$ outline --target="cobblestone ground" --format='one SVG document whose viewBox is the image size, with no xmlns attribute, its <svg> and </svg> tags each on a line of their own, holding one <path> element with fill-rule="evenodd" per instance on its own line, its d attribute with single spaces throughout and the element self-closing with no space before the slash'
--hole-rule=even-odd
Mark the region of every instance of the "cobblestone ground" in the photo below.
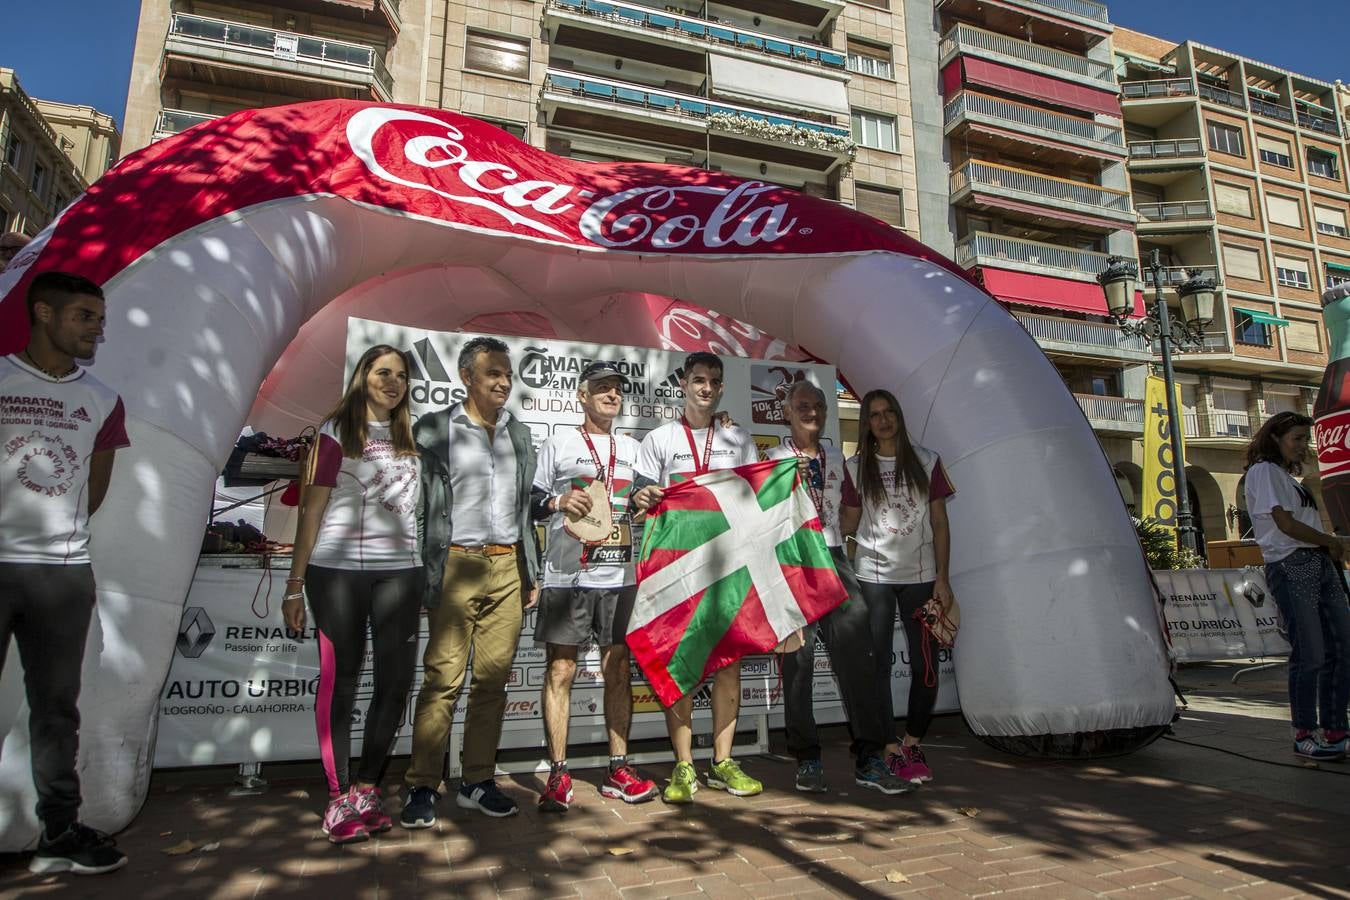
<svg viewBox="0 0 1350 900">
<path fill-rule="evenodd" d="M 512 820 L 492 820 L 442 802 L 443 818 L 432 831 L 401 831 L 345 849 L 327 845 L 318 826 L 323 792 L 317 774 L 304 767 L 268 768 L 269 792 L 235 800 L 224 795 L 231 773 L 198 770 L 157 775 L 143 813 L 118 839 L 133 861 L 119 873 L 95 878 L 31 877 L 22 856 L 0 856 L 0 896 L 216 900 L 243 898 L 398 898 L 517 896 L 652 897 L 977 896 L 1004 893 L 1053 898 L 1103 895 L 1217 897 L 1350 896 L 1349 765 L 1306 768 L 1291 756 L 1281 667 L 1229 683 L 1236 666 L 1189 667 L 1181 677 L 1192 703 L 1173 735 L 1128 758 L 1086 763 L 1029 761 L 993 752 L 971 736 L 958 716 L 939 718 L 927 743 L 938 781 L 915 793 L 891 800 L 853 786 L 842 731 L 834 728 L 826 762 L 832 793 L 810 797 L 792 792 L 793 765 L 769 758 L 745 761 L 767 786 L 761 797 L 738 799 L 704 789 L 690 808 L 670 808 L 657 802 L 631 807 L 598 796 L 598 772 L 577 771 L 577 802 L 567 815 L 537 813 L 533 804 L 541 782 L 533 774 L 502 779 L 523 810 Z M 186 840 L 200 847 L 181 856 L 165 852 Z M 656 778 L 670 774 L 666 764 L 647 769 Z"/>
</svg>

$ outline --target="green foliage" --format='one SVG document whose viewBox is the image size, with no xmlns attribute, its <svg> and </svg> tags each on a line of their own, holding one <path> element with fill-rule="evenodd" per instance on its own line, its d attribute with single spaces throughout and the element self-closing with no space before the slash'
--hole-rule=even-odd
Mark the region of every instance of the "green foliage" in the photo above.
<svg viewBox="0 0 1350 900">
<path fill-rule="evenodd" d="M 1203 558 L 1193 551 L 1179 548 L 1173 532 L 1163 527 L 1154 519 L 1149 518 L 1141 519 L 1132 517 L 1136 533 L 1151 570 L 1206 568 L 1206 564 Z"/>
</svg>

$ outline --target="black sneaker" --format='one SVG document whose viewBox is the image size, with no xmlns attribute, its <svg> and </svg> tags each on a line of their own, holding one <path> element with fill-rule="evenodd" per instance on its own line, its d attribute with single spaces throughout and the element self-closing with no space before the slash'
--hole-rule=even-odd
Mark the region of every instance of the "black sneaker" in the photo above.
<svg viewBox="0 0 1350 900">
<path fill-rule="evenodd" d="M 518 805 L 501 791 L 493 778 L 474 784 L 463 784 L 456 796 L 456 802 L 459 807 L 467 809 L 476 809 L 488 816 L 497 817 L 510 817 L 518 812 Z"/>
<path fill-rule="evenodd" d="M 408 793 L 400 817 L 400 825 L 406 829 L 424 829 L 435 826 L 437 817 L 435 805 L 440 795 L 431 787 L 419 786 L 412 788 Z"/>
<path fill-rule="evenodd" d="M 29 867 L 30 873 L 47 874 L 66 872 L 82 875 L 102 874 L 122 868 L 128 861 L 127 856 L 116 848 L 116 842 L 106 834 L 75 822 L 54 840 L 48 840 L 44 831 Z"/>
<path fill-rule="evenodd" d="M 823 767 L 822 763 L 818 760 L 804 760 L 799 763 L 795 778 L 795 787 L 798 792 L 822 793 L 827 791 Z"/>
</svg>

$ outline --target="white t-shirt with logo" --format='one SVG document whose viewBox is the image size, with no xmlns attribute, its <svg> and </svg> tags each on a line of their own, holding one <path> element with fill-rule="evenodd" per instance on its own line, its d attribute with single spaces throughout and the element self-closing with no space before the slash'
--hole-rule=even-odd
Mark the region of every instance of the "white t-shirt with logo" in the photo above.
<svg viewBox="0 0 1350 900">
<path fill-rule="evenodd" d="M 844 505 L 857 508 L 860 504 L 852 479 L 840 450 L 832 446 L 820 445 L 824 452 L 823 491 L 819 492 L 824 505 L 818 511 L 827 545 L 832 548 L 843 546 L 843 538 L 840 528 L 840 508 Z M 791 438 L 786 438 L 783 444 L 768 449 L 765 454 L 766 459 L 777 460 L 796 457 L 800 455 L 794 450 Z M 816 494 L 813 490 L 813 501 Z"/>
<path fill-rule="evenodd" d="M 858 579 L 869 583 L 912 584 L 934 581 L 937 574 L 929 503 L 953 495 L 954 490 L 938 455 L 924 448 L 915 446 L 915 450 L 929 478 L 929 488 L 926 496 L 918 496 L 906 486 L 896 488 L 895 457 L 877 457 L 879 475 L 886 494 L 886 502 L 879 504 L 872 503 L 863 492 L 859 475 L 859 458 L 856 454 L 846 463 L 862 502 L 862 515 L 855 539 L 857 544 L 854 566 Z"/>
<path fill-rule="evenodd" d="M 317 437 L 315 484 L 333 488 L 311 558 L 313 565 L 346 570 L 388 570 L 420 567 L 423 563 L 418 545 L 416 517 L 420 498 L 420 456 L 396 456 L 388 424 L 367 423 L 367 440 L 360 459 L 345 458 L 333 421 L 323 424 Z"/>
<path fill-rule="evenodd" d="M 89 461 L 94 453 L 128 447 L 124 407 L 119 395 L 81 367 L 65 378 L 54 379 L 14 355 L 0 357 L 0 562 L 66 565 L 89 563 L 88 489 Z"/>
<path fill-rule="evenodd" d="M 1311 494 L 1304 488 L 1284 469 L 1274 463 L 1262 461 L 1252 465 L 1245 474 L 1244 485 L 1248 513 L 1252 521 L 1254 535 L 1266 563 L 1278 562 L 1300 548 L 1315 548 L 1319 546 L 1298 540 L 1286 534 L 1277 527 L 1272 514 L 1276 507 L 1282 508 L 1297 521 L 1319 531 L 1323 529 L 1321 518 Z"/>
<path fill-rule="evenodd" d="M 695 463 L 694 450 L 702 464 L 701 471 L 715 471 L 759 462 L 758 448 L 750 434 L 737 426 L 724 427 L 714 422 L 715 432 L 708 452 L 708 429 L 692 429 L 693 450 L 684 424 L 680 420 L 662 425 L 648 433 L 642 441 L 637 468 L 639 474 L 656 482 L 663 487 L 694 478 L 701 470 Z"/>
<path fill-rule="evenodd" d="M 608 467 L 612 447 L 614 459 L 611 505 L 616 534 L 612 543 L 587 546 L 565 531 L 565 514 L 555 513 L 549 520 L 543 583 L 544 587 L 612 589 L 635 584 L 634 547 L 628 505 L 640 448 L 637 440 L 625 435 L 588 434 L 602 467 Z M 558 497 L 573 489 L 584 489 L 600 477 L 594 458 L 579 429 L 570 428 L 546 439 L 538 453 L 534 487 Z"/>
</svg>

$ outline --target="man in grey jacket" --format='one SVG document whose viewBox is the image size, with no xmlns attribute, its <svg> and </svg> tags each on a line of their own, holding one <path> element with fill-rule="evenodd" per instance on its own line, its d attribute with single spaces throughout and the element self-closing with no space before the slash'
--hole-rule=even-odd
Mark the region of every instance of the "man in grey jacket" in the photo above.
<svg viewBox="0 0 1350 900">
<path fill-rule="evenodd" d="M 468 393 L 464 401 L 447 410 L 422 416 L 414 428 L 414 437 L 423 450 L 422 552 L 426 570 L 429 637 L 424 657 L 424 678 L 416 706 L 411 764 L 404 778 L 409 789 L 400 821 L 406 829 L 434 826 L 454 708 L 472 656 L 472 683 L 466 712 L 462 784 L 456 795 L 457 805 L 496 817 L 515 815 L 519 808 L 494 782 L 495 762 L 505 708 L 506 686 L 521 629 L 523 609 L 533 605 L 537 594 L 537 558 L 529 505 L 536 460 L 529 429 L 504 409 L 512 388 L 512 367 L 506 344 L 493 338 L 476 338 L 466 343 L 459 357 L 459 373 Z"/>
</svg>

